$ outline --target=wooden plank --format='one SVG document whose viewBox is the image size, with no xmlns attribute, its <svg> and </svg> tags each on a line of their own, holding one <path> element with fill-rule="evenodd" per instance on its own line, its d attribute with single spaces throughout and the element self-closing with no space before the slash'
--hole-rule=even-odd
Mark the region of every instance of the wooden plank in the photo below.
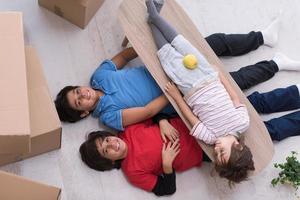
<svg viewBox="0 0 300 200">
<path fill-rule="evenodd" d="M 245 143 L 248 145 L 252 152 L 256 169 L 254 173 L 255 174 L 261 171 L 271 160 L 274 153 L 273 144 L 267 130 L 258 114 L 234 81 L 227 72 L 223 70 L 224 66 L 223 65 L 199 32 L 191 20 L 181 7 L 177 4 L 175 0 L 166 1 L 161 13 L 177 30 L 180 33 L 186 37 L 205 56 L 210 63 L 219 67 L 225 76 L 231 83 L 237 92 L 242 102 L 247 105 L 250 117 L 250 126 L 245 135 Z M 119 19 L 124 30 L 126 36 L 131 44 L 147 67 L 150 72 L 161 88 L 169 81 L 161 66 L 156 54 L 157 49 L 154 42 L 150 29 L 146 21 L 147 17 L 146 7 L 143 0 L 124 0 L 119 9 Z M 203 142 L 199 142 L 204 151 L 213 159 L 213 147 L 205 144 Z M 170 101 L 186 124 L 191 130 L 191 128 L 187 121 L 179 110 L 175 102 L 167 95 Z"/>
</svg>

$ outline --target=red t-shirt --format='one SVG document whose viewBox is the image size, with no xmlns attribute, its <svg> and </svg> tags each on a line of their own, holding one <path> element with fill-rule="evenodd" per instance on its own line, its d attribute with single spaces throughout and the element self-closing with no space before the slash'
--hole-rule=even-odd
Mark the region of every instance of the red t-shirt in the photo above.
<svg viewBox="0 0 300 200">
<path fill-rule="evenodd" d="M 128 147 L 128 152 L 126 157 L 122 162 L 121 167 L 128 180 L 134 185 L 148 191 L 152 191 L 157 181 L 157 176 L 163 173 L 162 164 L 162 151 L 163 141 L 160 134 L 160 130 L 158 124 L 153 124 L 151 120 L 147 120 L 142 123 L 128 126 L 120 136 L 126 143 Z M 202 150 L 193 136 L 189 135 L 189 131 L 183 122 L 179 117 L 169 120 L 173 127 L 177 129 L 180 134 L 180 151 L 173 163 L 173 168 L 177 171 L 183 171 L 200 165 L 202 161 Z"/>
</svg>

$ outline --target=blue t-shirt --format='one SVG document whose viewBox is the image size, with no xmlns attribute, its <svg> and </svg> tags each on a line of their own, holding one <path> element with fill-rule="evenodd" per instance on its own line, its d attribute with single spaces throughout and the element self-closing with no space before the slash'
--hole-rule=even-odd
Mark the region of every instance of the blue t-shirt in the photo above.
<svg viewBox="0 0 300 200">
<path fill-rule="evenodd" d="M 96 70 L 92 76 L 90 82 L 92 88 L 100 90 L 104 92 L 104 94 L 100 99 L 93 113 L 93 117 L 99 117 L 100 121 L 104 124 L 112 128 L 119 130 L 123 130 L 122 119 L 122 109 L 134 107 L 140 107 L 144 106 L 154 99 L 162 94 L 161 90 L 146 68 L 144 66 L 138 67 L 129 68 L 118 70 L 115 65 L 111 60 L 105 60 Z M 170 114 L 175 113 L 174 108 L 170 105 L 166 106 L 162 112 Z"/>
</svg>

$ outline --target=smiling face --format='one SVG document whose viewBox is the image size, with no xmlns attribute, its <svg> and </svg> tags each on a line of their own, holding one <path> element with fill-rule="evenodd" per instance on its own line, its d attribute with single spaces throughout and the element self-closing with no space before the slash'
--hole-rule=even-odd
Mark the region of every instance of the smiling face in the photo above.
<svg viewBox="0 0 300 200">
<path fill-rule="evenodd" d="M 125 142 L 121 139 L 117 137 L 113 136 L 108 136 L 103 139 L 101 138 L 97 138 L 95 142 L 96 144 L 97 149 L 100 155 L 105 158 L 109 159 L 113 161 L 119 160 L 125 158 L 127 154 L 127 146 Z"/>
<path fill-rule="evenodd" d="M 69 104 L 70 105 L 72 109 L 80 111 L 86 111 L 88 112 L 94 110 L 100 97 L 100 96 L 97 92 L 97 91 L 89 87 L 85 87 L 81 86 L 72 90 L 67 93 L 67 97 Z"/>
<path fill-rule="evenodd" d="M 239 143 L 235 136 L 231 135 L 226 135 L 228 136 L 221 137 L 217 139 L 214 149 L 215 159 L 218 165 L 223 165 L 227 163 L 228 163 L 231 153 L 231 151 L 232 145 L 236 145 L 239 144 Z"/>
</svg>

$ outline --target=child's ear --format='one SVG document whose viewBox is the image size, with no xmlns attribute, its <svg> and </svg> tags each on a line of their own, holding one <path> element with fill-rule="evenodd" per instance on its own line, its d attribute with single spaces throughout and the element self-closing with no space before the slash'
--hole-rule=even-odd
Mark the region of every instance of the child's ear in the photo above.
<svg viewBox="0 0 300 200">
<path fill-rule="evenodd" d="M 236 142 L 235 141 L 234 146 L 237 150 L 242 151 L 243 149 L 243 145 L 238 142 Z"/>
<path fill-rule="evenodd" d="M 81 118 L 83 118 L 87 116 L 88 114 L 89 116 L 89 111 L 83 111 L 80 115 Z"/>
</svg>

